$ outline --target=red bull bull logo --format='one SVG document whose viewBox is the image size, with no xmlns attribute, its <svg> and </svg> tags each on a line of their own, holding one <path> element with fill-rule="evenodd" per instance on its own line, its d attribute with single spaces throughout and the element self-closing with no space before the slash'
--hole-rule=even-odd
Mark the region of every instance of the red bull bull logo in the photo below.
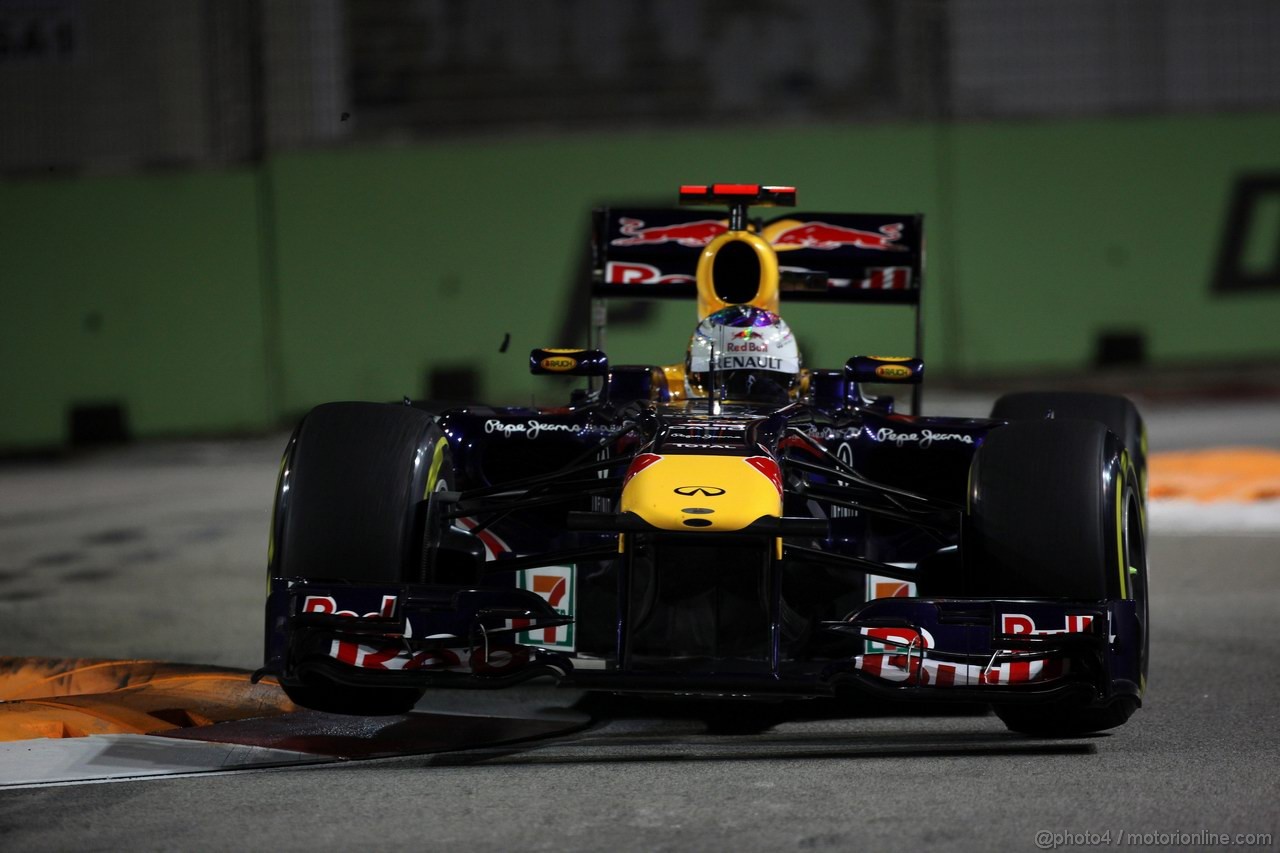
<svg viewBox="0 0 1280 853">
<path fill-rule="evenodd" d="M 621 246 L 633 246 L 656 245 L 674 242 L 681 246 L 692 248 L 701 248 L 707 246 L 715 238 L 729 230 L 725 222 L 714 220 L 706 220 L 668 225 L 654 226 L 646 228 L 644 220 L 624 217 L 619 220 L 620 232 L 624 236 L 611 241 L 612 245 Z"/>
<path fill-rule="evenodd" d="M 896 244 L 902 236 L 903 223 L 895 223 L 882 226 L 876 232 L 834 225 L 818 221 L 804 223 L 796 222 L 770 235 L 770 241 L 777 251 L 800 249 L 833 250 L 847 246 L 860 249 L 883 251 L 907 251 L 907 247 Z"/>
</svg>

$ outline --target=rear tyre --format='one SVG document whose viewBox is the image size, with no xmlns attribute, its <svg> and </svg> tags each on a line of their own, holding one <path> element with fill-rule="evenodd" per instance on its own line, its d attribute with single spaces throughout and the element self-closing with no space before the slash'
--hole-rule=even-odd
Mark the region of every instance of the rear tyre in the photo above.
<svg viewBox="0 0 1280 853">
<path fill-rule="evenodd" d="M 270 560 L 272 576 L 345 583 L 395 583 L 418 580 L 421 572 L 426 498 L 434 491 L 453 487 L 453 470 L 447 442 L 430 414 L 404 406 L 368 403 L 334 403 L 316 407 L 303 419 L 287 448 L 277 495 Z M 362 715 L 390 715 L 409 711 L 424 694 L 421 688 L 363 687 L 339 684 L 318 674 L 307 674 L 301 682 L 281 684 L 294 703 L 325 712 Z"/>
<path fill-rule="evenodd" d="M 996 714 L 1014 731 L 1040 735 L 1063 736 L 1102 730 L 1122 724 L 1140 704 L 1137 692 L 1145 680 L 1147 648 L 1146 557 L 1140 488 L 1130 457 L 1118 436 L 1096 421 L 1056 419 L 1014 423 L 991 431 L 973 459 L 962 552 L 966 578 L 974 594 L 1000 598 L 1062 598 L 1085 601 L 1131 598 L 1136 602 L 1139 621 L 1133 639 L 1134 670 L 1140 674 L 1133 695 L 1120 695 L 1101 708 L 1072 697 L 1048 704 L 996 705 Z"/>
</svg>

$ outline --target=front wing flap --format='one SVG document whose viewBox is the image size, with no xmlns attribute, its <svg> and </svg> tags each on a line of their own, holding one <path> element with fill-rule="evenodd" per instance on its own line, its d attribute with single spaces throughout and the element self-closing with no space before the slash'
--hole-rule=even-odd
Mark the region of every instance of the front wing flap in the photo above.
<svg viewBox="0 0 1280 853">
<path fill-rule="evenodd" d="M 633 673 L 618 668 L 617 661 L 585 660 L 530 642 L 531 633 L 571 623 L 537 594 L 516 588 L 452 589 L 448 587 L 353 585 L 274 579 L 269 600 L 268 670 L 291 682 L 311 670 L 352 685 L 427 683 L 498 687 L 546 674 L 581 687 L 686 692 L 733 680 L 733 691 L 744 694 L 786 691 L 795 695 L 829 695 L 849 688 L 893 699 L 981 701 L 1038 701 L 1069 693 L 1100 704 L 1120 694 L 1141 695 L 1141 681 L 1132 647 L 1140 638 L 1133 601 L 1086 602 L 1029 600 L 885 598 L 872 600 L 843 620 L 821 623 L 822 631 L 854 641 L 857 651 L 816 665 L 814 661 L 783 661 L 778 672 L 745 678 L 725 672 Z"/>
<path fill-rule="evenodd" d="M 403 682 L 406 675 L 448 672 L 503 676 L 528 667 L 533 649 L 516 642 L 522 633 L 565 626 L 574 620 L 555 611 L 542 596 L 519 588 L 458 588 L 424 585 L 337 584 L 277 578 L 272 580 L 268 601 L 267 670 L 292 681 L 308 670 L 320 670 L 334 680 L 354 683 Z"/>
<path fill-rule="evenodd" d="M 863 639 L 865 647 L 857 654 L 829 665 L 822 677 L 869 692 L 899 698 L 1000 700 L 1043 699 L 1051 695 L 1076 692 L 1101 703 L 1118 694 L 1141 694 L 1141 674 L 1134 669 L 1138 656 L 1133 653 L 1140 638 L 1133 601 L 1084 602 L 1023 600 L 885 598 L 873 600 L 843 620 L 823 623 L 824 631 Z"/>
</svg>

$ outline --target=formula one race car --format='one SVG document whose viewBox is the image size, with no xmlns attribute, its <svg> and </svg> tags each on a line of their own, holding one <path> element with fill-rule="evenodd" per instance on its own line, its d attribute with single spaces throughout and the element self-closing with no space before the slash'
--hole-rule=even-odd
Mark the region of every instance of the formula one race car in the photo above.
<svg viewBox="0 0 1280 853">
<path fill-rule="evenodd" d="M 735 184 L 681 187 L 681 203 L 719 209 L 601 209 L 594 212 L 592 298 L 696 298 L 698 323 L 681 364 L 612 366 L 600 348 L 605 313 L 593 311 L 592 349 L 534 349 L 531 372 L 586 377 L 566 407 L 351 403 L 321 404 L 303 419 L 286 447 L 276 493 L 269 564 L 265 667 L 303 707 L 353 714 L 400 714 L 435 686 L 500 687 L 539 677 L 600 691 L 752 699 L 842 695 L 987 702 L 1013 731 L 1054 736 L 1119 726 L 1141 703 L 1148 657 L 1144 427 L 1135 405 L 1122 397 L 1075 393 L 1017 393 L 1001 397 L 988 419 L 921 416 L 920 299 L 923 277 L 922 216 L 814 213 L 756 220 L 748 208 L 794 205 L 794 188 Z M 900 304 L 916 311 L 916 350 L 910 357 L 854 355 L 836 369 L 803 368 L 796 339 L 778 313 L 781 301 Z M 870 388 L 911 385 L 912 415 Z"/>
</svg>

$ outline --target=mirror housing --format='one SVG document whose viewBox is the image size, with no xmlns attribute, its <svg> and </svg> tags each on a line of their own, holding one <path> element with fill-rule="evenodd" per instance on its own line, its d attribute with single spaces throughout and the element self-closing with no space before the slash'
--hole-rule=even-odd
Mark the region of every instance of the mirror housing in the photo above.
<svg viewBox="0 0 1280 853">
<path fill-rule="evenodd" d="M 609 371 L 606 353 L 598 350 L 575 348 L 537 348 L 530 352 L 530 372 L 535 375 L 543 375 L 552 374 L 576 376 L 607 376 Z"/>
<path fill-rule="evenodd" d="M 871 356 L 855 356 L 848 360 L 845 366 L 845 374 L 847 381 L 860 384 L 867 383 L 918 384 L 923 380 L 924 364 L 922 359 L 909 357 Z"/>
</svg>

